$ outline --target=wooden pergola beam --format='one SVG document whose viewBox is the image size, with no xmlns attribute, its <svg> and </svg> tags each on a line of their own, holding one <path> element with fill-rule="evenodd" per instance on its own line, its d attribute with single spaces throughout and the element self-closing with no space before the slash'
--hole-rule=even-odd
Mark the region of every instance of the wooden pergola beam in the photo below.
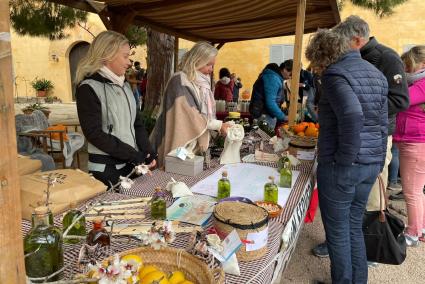
<svg viewBox="0 0 425 284">
<path fill-rule="evenodd" d="M 137 15 L 134 19 L 134 24 L 141 26 L 149 25 L 151 28 L 159 32 L 164 33 L 175 36 L 176 37 L 183 38 L 195 42 L 201 40 L 208 41 L 212 41 L 206 38 L 202 38 L 194 35 L 188 32 L 183 32 L 177 29 L 174 29 L 158 23 L 152 21 L 139 15 Z"/>
<path fill-rule="evenodd" d="M 301 59 L 302 49 L 304 30 L 305 17 L 306 5 L 306 0 L 298 0 L 297 12 L 296 27 L 295 41 L 294 48 L 294 54 L 291 84 L 290 85 L 290 101 L 289 114 L 288 121 L 290 126 L 294 125 L 296 120 L 298 100 L 299 89 L 299 85 L 301 66 Z"/>
<path fill-rule="evenodd" d="M 17 166 L 17 151 L 13 94 L 13 89 L 12 60 L 10 34 L 9 1 L 0 1 L 0 138 L 0 232 L 0 283 L 25 283 L 25 274 L 22 233 L 21 232 L 21 212 L 20 189 L 20 183 Z"/>
</svg>

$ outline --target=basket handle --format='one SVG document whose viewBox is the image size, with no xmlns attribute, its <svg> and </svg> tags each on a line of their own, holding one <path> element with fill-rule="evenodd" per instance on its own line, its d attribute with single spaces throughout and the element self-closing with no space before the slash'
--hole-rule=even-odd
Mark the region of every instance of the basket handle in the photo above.
<svg viewBox="0 0 425 284">
<path fill-rule="evenodd" d="M 219 276 L 216 282 L 218 284 L 224 284 L 225 282 L 225 276 L 224 271 L 220 268 L 217 267 L 213 269 L 213 272 L 212 270 L 214 276 L 218 274 Z"/>
</svg>

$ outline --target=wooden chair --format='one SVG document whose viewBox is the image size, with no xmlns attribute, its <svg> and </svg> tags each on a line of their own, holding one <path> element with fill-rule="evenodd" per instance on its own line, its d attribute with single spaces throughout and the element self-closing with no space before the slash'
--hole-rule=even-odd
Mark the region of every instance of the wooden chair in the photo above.
<svg viewBox="0 0 425 284">
<path fill-rule="evenodd" d="M 49 130 L 34 130 L 29 132 L 23 133 L 19 133 L 17 135 L 31 138 L 34 147 L 42 149 L 45 153 L 49 154 L 53 158 L 55 162 L 61 163 L 63 168 L 66 168 L 65 158 L 63 154 L 63 150 L 65 146 L 65 135 L 67 132 L 67 130 Z M 73 165 L 76 159 L 77 168 L 80 168 L 80 164 L 79 149 L 74 154 L 74 158 Z M 79 124 L 61 124 L 67 127 L 73 127 L 77 132 Z M 53 140 L 59 141 L 60 148 L 58 148 L 53 145 Z"/>
</svg>

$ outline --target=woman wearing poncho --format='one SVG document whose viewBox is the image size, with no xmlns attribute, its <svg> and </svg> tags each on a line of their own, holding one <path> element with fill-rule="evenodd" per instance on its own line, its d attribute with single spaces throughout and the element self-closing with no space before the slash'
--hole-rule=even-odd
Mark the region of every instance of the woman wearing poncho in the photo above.
<svg viewBox="0 0 425 284">
<path fill-rule="evenodd" d="M 209 145 L 210 135 L 210 131 L 218 131 L 225 136 L 229 124 L 216 119 L 215 112 L 215 102 L 213 92 L 211 88 L 211 81 L 210 74 L 212 73 L 217 53 L 217 49 L 205 42 L 198 42 L 182 58 L 179 68 L 180 71 L 175 73 L 168 82 L 166 87 L 160 109 L 161 111 L 150 139 L 158 153 L 158 166 L 163 168 L 166 155 L 180 147 L 185 147 L 199 154 L 206 151 Z"/>
</svg>

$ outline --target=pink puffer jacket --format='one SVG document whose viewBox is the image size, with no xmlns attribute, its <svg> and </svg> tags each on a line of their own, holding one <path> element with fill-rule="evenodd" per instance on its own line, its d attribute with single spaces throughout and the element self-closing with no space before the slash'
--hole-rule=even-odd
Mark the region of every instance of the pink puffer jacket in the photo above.
<svg viewBox="0 0 425 284">
<path fill-rule="evenodd" d="M 406 111 L 398 113 L 396 121 L 396 128 L 395 132 L 393 136 L 393 142 L 398 142 L 425 143 L 425 77 L 412 84 L 409 88 L 410 106 Z"/>
</svg>

